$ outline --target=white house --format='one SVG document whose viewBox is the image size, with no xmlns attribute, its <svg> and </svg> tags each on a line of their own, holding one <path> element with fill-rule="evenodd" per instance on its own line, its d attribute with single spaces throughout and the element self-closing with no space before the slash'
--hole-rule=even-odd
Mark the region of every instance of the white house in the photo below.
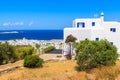
<svg viewBox="0 0 120 80">
<path fill-rule="evenodd" d="M 118 52 L 120 52 L 120 22 L 114 21 L 104 21 L 104 13 L 101 13 L 101 14 L 100 18 L 82 18 L 73 20 L 73 27 L 71 28 L 64 28 L 64 40 L 65 40 L 67 36 L 71 34 L 77 38 L 77 41 L 88 39 L 91 40 L 95 40 L 97 41 L 101 39 L 108 39 L 106 40 L 110 41 L 111 44 L 116 46 L 118 48 Z"/>
</svg>

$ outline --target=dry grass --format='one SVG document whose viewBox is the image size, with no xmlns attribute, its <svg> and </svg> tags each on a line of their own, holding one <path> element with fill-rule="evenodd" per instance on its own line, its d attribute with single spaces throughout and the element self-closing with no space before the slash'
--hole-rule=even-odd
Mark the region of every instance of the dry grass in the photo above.
<svg viewBox="0 0 120 80">
<path fill-rule="evenodd" d="M 5 65 L 1 65 L 0 68 L 1 69 L 3 69 L 15 66 L 17 65 L 18 66 L 22 66 L 23 62 L 23 60 L 19 60 L 21 61 L 18 61 L 14 63 L 10 63 Z"/>
<path fill-rule="evenodd" d="M 52 61 L 50 62 L 45 63 L 43 68 L 38 68 L 34 69 L 24 68 L 18 69 L 14 71 L 8 72 L 10 73 L 5 73 L 0 75 L 0 80 L 51 80 L 59 74 L 62 74 L 70 71 L 74 71 L 74 66 L 77 64 L 73 61 L 67 61 L 53 62 Z"/>
<path fill-rule="evenodd" d="M 120 61 L 117 61 L 117 65 L 116 66 L 112 66 L 108 67 L 102 66 L 98 68 L 93 69 L 86 72 L 84 71 L 80 72 L 76 71 L 75 67 L 77 66 L 76 61 L 60 61 L 56 62 L 50 61 L 46 63 L 44 63 L 44 67 L 42 68 L 28 69 L 30 68 L 22 68 L 6 73 L 1 74 L 0 76 L 0 80 L 120 80 Z M 22 63 L 22 61 L 18 63 L 15 63 L 21 65 Z M 2 68 L 1 66 L 0 68 Z"/>
<path fill-rule="evenodd" d="M 116 78 L 116 77 L 120 76 L 120 68 L 119 70 L 120 66 L 120 61 L 115 62 L 117 63 L 116 66 L 112 66 L 106 67 L 108 66 L 102 66 L 98 68 L 93 69 L 88 73 L 93 74 L 95 75 L 97 80 L 115 80 Z M 120 79 L 119 78 L 119 80 L 120 80 Z"/>
</svg>

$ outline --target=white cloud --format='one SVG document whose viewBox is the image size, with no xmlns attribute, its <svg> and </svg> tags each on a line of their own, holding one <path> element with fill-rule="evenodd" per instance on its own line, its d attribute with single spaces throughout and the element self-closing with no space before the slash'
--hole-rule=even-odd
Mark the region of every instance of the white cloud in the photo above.
<svg viewBox="0 0 120 80">
<path fill-rule="evenodd" d="M 20 21 L 22 22 L 5 22 L 1 25 L 4 26 L 32 26 L 33 24 L 33 22 L 32 21 L 27 23 Z"/>
<path fill-rule="evenodd" d="M 33 25 L 33 22 L 29 22 L 28 25 L 31 26 Z"/>
<path fill-rule="evenodd" d="M 15 25 L 20 25 L 21 26 L 25 24 L 22 22 L 16 22 L 12 24 Z"/>
<path fill-rule="evenodd" d="M 4 21 L 3 26 L 21 26 L 25 24 L 22 22 L 5 22 Z"/>
<path fill-rule="evenodd" d="M 3 26 L 7 26 L 10 25 L 10 22 L 7 22 L 3 23 Z"/>
</svg>

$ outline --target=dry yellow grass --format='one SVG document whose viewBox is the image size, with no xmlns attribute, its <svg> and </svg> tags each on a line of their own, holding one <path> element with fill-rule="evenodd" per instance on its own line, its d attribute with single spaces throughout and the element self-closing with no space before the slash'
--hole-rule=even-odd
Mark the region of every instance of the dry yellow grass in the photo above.
<svg viewBox="0 0 120 80">
<path fill-rule="evenodd" d="M 60 61 L 56 62 L 52 61 L 48 61 L 50 62 L 44 63 L 44 67 L 42 68 L 37 68 L 33 69 L 25 68 L 16 69 L 16 70 L 6 73 L 0 74 L 0 80 L 120 80 L 120 61 L 117 61 L 117 65 L 116 66 L 112 66 L 108 67 L 102 66 L 98 68 L 93 69 L 88 71 L 87 72 L 83 71 L 80 72 L 76 71 L 75 67 L 77 66 L 76 61 Z M 15 65 L 22 65 L 22 61 L 19 62 L 14 64 Z M 0 68 L 4 68 L 6 66 L 2 67 L 4 66 L 0 67 Z M 9 66 L 11 66 L 10 63 Z"/>
<path fill-rule="evenodd" d="M 77 64 L 73 61 L 67 61 L 53 62 L 52 61 L 50 62 L 45 63 L 43 68 L 37 68 L 33 69 L 25 68 L 21 68 L 10 72 L 6 73 L 0 75 L 0 80 L 51 80 L 57 76 L 59 74 L 61 74 L 66 73 L 71 71 L 75 71 L 74 68 L 74 66 Z"/>
<path fill-rule="evenodd" d="M 17 65 L 18 66 L 22 66 L 23 62 L 23 60 L 19 60 L 21 61 L 18 61 L 14 63 L 10 63 L 5 65 L 2 65 L 1 64 L 0 69 L 4 69 L 10 67 L 12 67 Z"/>
<path fill-rule="evenodd" d="M 117 61 L 116 64 L 116 66 L 108 66 L 110 67 L 106 66 L 101 66 L 101 67 L 90 70 L 90 72 L 88 73 L 93 74 L 96 76 L 96 79 L 101 80 L 117 80 L 116 79 L 119 75 L 120 77 L 120 61 Z M 120 80 L 120 79 L 117 79 L 118 80 Z"/>
</svg>

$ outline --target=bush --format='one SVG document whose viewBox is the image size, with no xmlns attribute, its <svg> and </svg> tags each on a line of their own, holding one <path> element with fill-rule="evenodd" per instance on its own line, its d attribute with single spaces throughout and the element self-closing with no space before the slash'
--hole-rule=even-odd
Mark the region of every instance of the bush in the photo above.
<svg viewBox="0 0 120 80">
<path fill-rule="evenodd" d="M 40 56 L 34 55 L 29 55 L 25 57 L 24 62 L 24 67 L 33 68 L 38 67 L 42 67 L 43 61 L 44 60 L 38 57 Z"/>
<path fill-rule="evenodd" d="M 77 44 L 76 49 L 76 54 L 77 62 L 79 70 L 85 70 L 97 67 L 101 65 L 110 66 L 115 65 L 116 61 L 118 57 L 117 48 L 114 46 L 110 44 L 111 43 L 106 40 L 94 41 L 87 40 L 83 40 L 85 41 L 79 41 L 81 42 Z"/>
<path fill-rule="evenodd" d="M 28 55 L 32 55 L 34 51 L 34 48 L 30 46 L 16 46 L 15 49 L 16 47 L 15 52 L 16 54 L 18 59 L 24 59 L 24 57 Z"/>
<path fill-rule="evenodd" d="M 45 48 L 44 49 L 45 54 L 46 53 L 51 51 L 55 49 L 55 47 L 53 46 L 49 46 Z"/>
<path fill-rule="evenodd" d="M 0 65 L 5 64 L 11 62 L 15 62 L 16 60 L 16 55 L 14 51 L 14 48 L 11 44 L 10 46 L 7 42 L 3 43 L 0 43 Z"/>
</svg>

